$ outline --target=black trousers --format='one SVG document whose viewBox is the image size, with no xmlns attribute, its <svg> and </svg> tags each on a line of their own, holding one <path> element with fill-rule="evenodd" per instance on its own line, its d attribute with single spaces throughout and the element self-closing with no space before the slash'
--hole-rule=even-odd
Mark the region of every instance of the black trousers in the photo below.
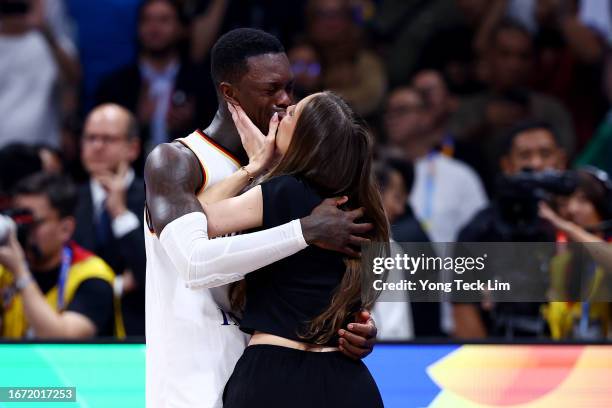
<svg viewBox="0 0 612 408">
<path fill-rule="evenodd" d="M 272 345 L 254 345 L 247 348 L 237 364 L 226 386 L 223 397 L 224 408 L 254 408 L 258 407 L 277 408 L 336 408 L 341 407 L 362 408 L 374 408 L 383 407 L 383 402 L 375 382 L 364 362 L 351 360 L 339 352 L 310 352 Z"/>
</svg>

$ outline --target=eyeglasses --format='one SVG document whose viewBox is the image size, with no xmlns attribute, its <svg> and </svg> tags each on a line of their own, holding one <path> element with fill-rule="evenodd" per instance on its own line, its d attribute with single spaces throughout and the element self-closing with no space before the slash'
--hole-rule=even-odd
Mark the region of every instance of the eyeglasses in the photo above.
<svg viewBox="0 0 612 408">
<path fill-rule="evenodd" d="M 126 138 L 107 135 L 84 135 L 82 139 L 83 144 L 93 144 L 98 141 L 105 145 L 115 144 L 126 140 Z"/>
</svg>

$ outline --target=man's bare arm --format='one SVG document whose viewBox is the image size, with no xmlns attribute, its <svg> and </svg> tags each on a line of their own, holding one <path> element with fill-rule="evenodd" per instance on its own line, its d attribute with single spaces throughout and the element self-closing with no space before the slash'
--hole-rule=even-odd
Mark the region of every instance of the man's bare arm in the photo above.
<svg viewBox="0 0 612 408">
<path fill-rule="evenodd" d="M 176 144 L 161 144 L 148 156 L 145 168 L 145 177 L 147 196 L 147 205 L 151 224 L 168 256 L 188 288 L 213 287 L 227 284 L 244 278 L 245 274 L 293 254 L 307 246 L 298 220 L 270 229 L 253 233 L 210 240 L 207 233 L 207 219 L 196 196 L 196 190 L 200 188 L 203 180 L 200 165 L 195 155 L 184 146 Z"/>
<path fill-rule="evenodd" d="M 159 237 L 162 231 L 168 224 L 184 215 L 195 212 L 204 212 L 196 196 L 196 191 L 203 183 L 200 165 L 194 154 L 181 144 L 175 143 L 166 143 L 159 145 L 151 152 L 146 161 L 144 174 L 146 186 L 147 207 L 149 212 L 151 222 L 157 236 Z"/>
</svg>

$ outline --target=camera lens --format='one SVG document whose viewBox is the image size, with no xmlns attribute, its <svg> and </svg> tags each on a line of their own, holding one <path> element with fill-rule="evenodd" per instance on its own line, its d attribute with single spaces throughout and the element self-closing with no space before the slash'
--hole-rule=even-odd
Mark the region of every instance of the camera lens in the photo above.
<svg viewBox="0 0 612 408">
<path fill-rule="evenodd" d="M 14 223 L 11 218 L 8 217 L 3 215 L 0 215 L 0 246 L 1 246 L 5 245 L 8 241 L 11 230 L 15 227 Z"/>
</svg>

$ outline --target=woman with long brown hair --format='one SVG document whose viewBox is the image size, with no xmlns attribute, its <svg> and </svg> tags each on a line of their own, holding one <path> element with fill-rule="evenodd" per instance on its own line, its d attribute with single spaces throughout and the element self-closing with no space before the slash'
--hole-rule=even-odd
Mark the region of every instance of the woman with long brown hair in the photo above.
<svg viewBox="0 0 612 408">
<path fill-rule="evenodd" d="M 262 406 L 271 407 L 356 406 L 379 407 L 382 402 L 377 386 L 363 362 L 351 360 L 340 353 L 339 349 L 348 345 L 337 335 L 359 310 L 372 308 L 374 297 L 369 295 L 374 274 L 361 274 L 361 259 L 314 247 L 309 248 L 246 276 L 246 303 L 243 292 L 232 298 L 235 305 L 244 304 L 240 328 L 254 335 L 238 363 L 225 389 L 224 408 Z M 260 183 L 239 196 L 218 201 L 224 195 L 241 189 L 230 177 L 201 200 L 209 221 L 208 235 L 215 236 L 256 228 L 269 228 L 308 215 L 324 198 L 343 197 L 337 201 L 348 209 L 362 209 L 364 222 L 371 223 L 372 227 L 363 241 L 389 242 L 389 229 L 372 170 L 373 149 L 371 136 L 340 97 L 330 92 L 323 92 L 306 97 L 296 105 L 290 106 L 281 121 L 273 117 L 271 128 L 279 127 L 275 135 L 268 136 L 267 141 L 275 151 L 277 162 Z M 231 107 L 239 133 L 258 132 L 239 107 Z"/>
</svg>

